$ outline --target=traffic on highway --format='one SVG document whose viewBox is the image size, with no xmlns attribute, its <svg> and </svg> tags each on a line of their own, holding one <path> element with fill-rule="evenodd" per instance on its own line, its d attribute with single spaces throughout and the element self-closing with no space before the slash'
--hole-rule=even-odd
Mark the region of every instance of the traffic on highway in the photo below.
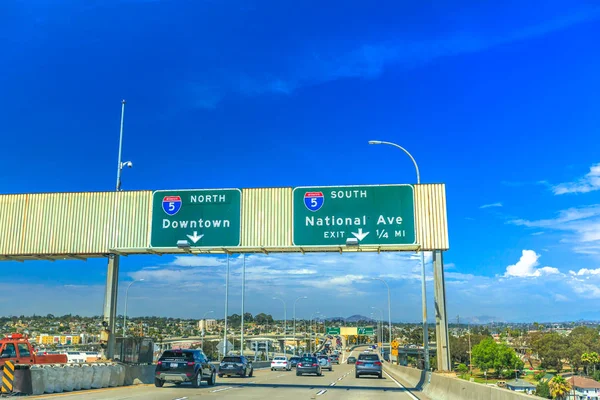
<svg viewBox="0 0 600 400">
<path fill-rule="evenodd" d="M 66 393 L 29 397 L 33 399 L 43 399 L 64 398 L 96 400 L 105 399 L 155 399 L 159 400 L 188 399 L 202 397 L 223 399 L 227 398 L 254 399 L 274 398 L 297 399 L 321 398 L 326 399 L 425 399 L 425 397 L 417 397 L 398 380 L 384 369 L 385 362 L 371 346 L 362 346 L 349 351 L 338 349 L 301 354 L 297 359 L 296 365 L 292 367 L 290 362 L 291 356 L 276 356 L 272 361 L 273 367 L 253 369 L 249 360 L 243 360 L 238 356 L 225 356 L 217 367 L 204 365 L 201 351 L 165 351 L 161 357 L 160 364 L 156 366 L 155 386 L 146 384 L 116 388 L 109 388 L 83 392 Z M 340 356 L 340 364 L 330 367 L 334 355 Z M 357 358 L 356 364 L 349 361 L 350 358 Z"/>
</svg>

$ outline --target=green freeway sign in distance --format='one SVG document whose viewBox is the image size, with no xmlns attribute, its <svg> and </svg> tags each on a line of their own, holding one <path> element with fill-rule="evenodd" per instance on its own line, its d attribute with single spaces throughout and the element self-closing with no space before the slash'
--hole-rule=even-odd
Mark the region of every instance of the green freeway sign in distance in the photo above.
<svg viewBox="0 0 600 400">
<path fill-rule="evenodd" d="M 340 328 L 338 327 L 328 327 L 327 330 L 327 334 L 330 335 L 339 335 L 340 333 Z"/>
<path fill-rule="evenodd" d="M 372 335 L 374 334 L 374 330 L 373 327 L 358 327 L 357 332 L 358 335 Z"/>
<path fill-rule="evenodd" d="M 293 191 L 293 242 L 295 246 L 336 246 L 345 245 L 348 238 L 357 238 L 360 245 L 406 245 L 415 244 L 414 189 L 412 185 L 365 185 L 359 186 L 312 187 L 296 187 Z"/>
<path fill-rule="evenodd" d="M 181 240 L 187 240 L 191 247 L 232 247 L 240 245 L 241 227 L 241 189 L 200 189 L 198 190 L 162 190 L 153 192 L 152 215 L 152 222 L 150 246 L 164 248 L 177 247 L 177 242 Z"/>
</svg>

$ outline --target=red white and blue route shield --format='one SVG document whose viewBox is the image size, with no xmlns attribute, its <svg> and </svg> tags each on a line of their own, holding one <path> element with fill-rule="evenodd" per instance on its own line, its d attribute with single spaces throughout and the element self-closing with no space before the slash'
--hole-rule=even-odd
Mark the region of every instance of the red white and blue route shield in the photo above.
<svg viewBox="0 0 600 400">
<path fill-rule="evenodd" d="M 314 212 L 319 210 L 323 206 L 324 202 L 324 196 L 322 192 L 306 192 L 304 195 L 304 203 L 307 209 Z"/>
<path fill-rule="evenodd" d="M 181 208 L 182 204 L 182 201 L 180 196 L 165 196 L 163 199 L 162 203 L 162 207 L 164 211 L 167 215 L 172 216 L 176 214 Z"/>
</svg>

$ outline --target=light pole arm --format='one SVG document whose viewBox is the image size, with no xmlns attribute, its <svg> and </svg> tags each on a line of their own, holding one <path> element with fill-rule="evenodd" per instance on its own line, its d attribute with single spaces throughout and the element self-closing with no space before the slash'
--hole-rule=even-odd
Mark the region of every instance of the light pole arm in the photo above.
<svg viewBox="0 0 600 400">
<path fill-rule="evenodd" d="M 416 161 L 412 155 L 403 147 L 395 143 L 384 141 L 371 141 L 368 143 L 373 144 L 384 144 L 393 146 L 403 151 L 409 156 L 413 163 L 415 167 L 417 176 L 417 183 L 420 184 L 420 173 L 418 165 Z"/>
</svg>

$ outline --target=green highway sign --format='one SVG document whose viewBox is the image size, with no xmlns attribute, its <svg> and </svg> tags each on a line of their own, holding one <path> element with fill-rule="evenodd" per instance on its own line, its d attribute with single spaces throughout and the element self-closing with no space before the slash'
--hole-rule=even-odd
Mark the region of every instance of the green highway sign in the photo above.
<svg viewBox="0 0 600 400">
<path fill-rule="evenodd" d="M 150 246 L 164 248 L 177 247 L 177 241 L 186 240 L 191 247 L 212 247 L 239 246 L 241 234 L 241 189 L 200 189 L 198 190 L 161 190 L 153 192 L 151 232 Z"/>
<path fill-rule="evenodd" d="M 346 244 L 347 239 L 356 239 L 360 245 L 410 245 L 416 243 L 414 207 L 414 189 L 412 185 L 365 185 L 359 186 L 311 187 L 297 187 L 293 189 L 293 246 L 338 246 Z"/>
<path fill-rule="evenodd" d="M 339 335 L 340 333 L 340 327 L 327 327 L 326 331 L 327 333 L 327 335 Z"/>
<path fill-rule="evenodd" d="M 374 335 L 374 331 L 373 327 L 358 327 L 357 330 L 357 334 L 360 335 Z"/>
</svg>

